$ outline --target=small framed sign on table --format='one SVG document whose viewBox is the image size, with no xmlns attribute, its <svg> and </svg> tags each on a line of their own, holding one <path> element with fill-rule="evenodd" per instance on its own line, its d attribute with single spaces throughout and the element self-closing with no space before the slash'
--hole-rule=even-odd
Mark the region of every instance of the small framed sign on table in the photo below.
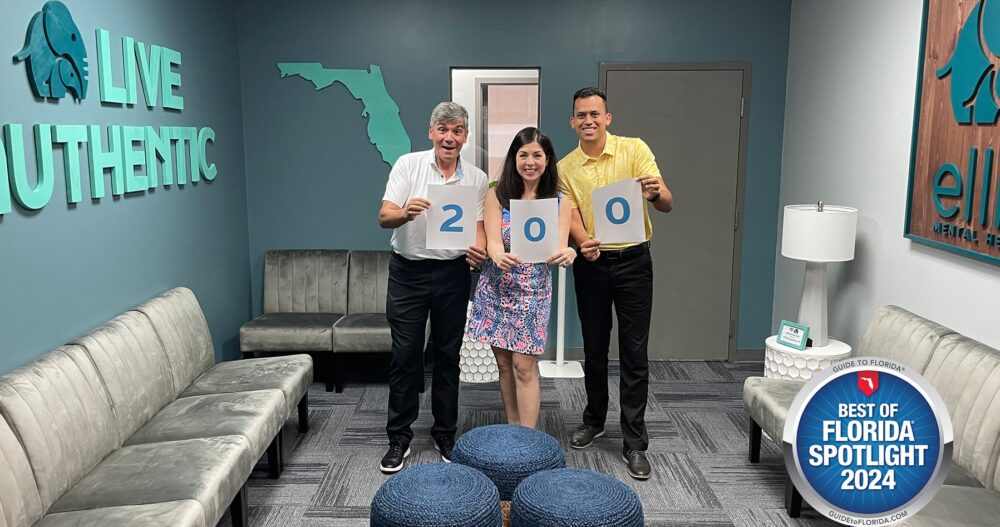
<svg viewBox="0 0 1000 527">
<path fill-rule="evenodd" d="M 782 320 L 779 329 L 777 336 L 777 343 L 802 351 L 806 348 L 808 340 L 809 327 L 807 326 L 791 322 L 786 320 Z"/>
</svg>

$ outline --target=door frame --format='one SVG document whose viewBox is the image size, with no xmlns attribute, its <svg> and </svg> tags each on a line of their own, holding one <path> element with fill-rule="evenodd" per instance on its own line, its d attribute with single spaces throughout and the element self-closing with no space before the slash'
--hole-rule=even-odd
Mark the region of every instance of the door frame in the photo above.
<svg viewBox="0 0 1000 527">
<path fill-rule="evenodd" d="M 729 362 L 735 362 L 741 358 L 737 356 L 736 345 L 739 326 L 739 301 L 744 211 L 746 164 L 751 94 L 751 62 L 737 61 L 735 62 L 600 62 L 599 67 L 599 88 L 606 93 L 608 73 L 615 71 L 742 71 L 742 97 L 739 146 L 737 170 L 736 207 L 733 212 L 734 238 L 730 300 L 728 355 Z"/>
</svg>

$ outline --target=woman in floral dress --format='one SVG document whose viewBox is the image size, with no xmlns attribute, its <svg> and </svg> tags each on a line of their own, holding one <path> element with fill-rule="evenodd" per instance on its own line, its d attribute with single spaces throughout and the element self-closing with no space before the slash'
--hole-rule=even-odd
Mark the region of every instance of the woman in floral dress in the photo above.
<svg viewBox="0 0 1000 527">
<path fill-rule="evenodd" d="M 540 391 L 536 358 L 544 352 L 552 297 L 552 277 L 549 265 L 570 266 L 575 258 L 576 251 L 568 246 L 571 212 L 568 200 L 562 200 L 558 192 L 557 158 L 549 138 L 535 127 L 522 129 L 516 136 L 509 149 L 496 187 L 490 189 L 485 199 L 484 212 L 488 255 L 476 291 L 467 333 L 472 340 L 491 344 L 498 365 L 501 393 L 508 423 L 534 428 L 537 424 L 540 406 Z M 516 255 L 510 253 L 510 200 L 559 198 L 559 250 L 544 263 L 522 263 Z"/>
</svg>

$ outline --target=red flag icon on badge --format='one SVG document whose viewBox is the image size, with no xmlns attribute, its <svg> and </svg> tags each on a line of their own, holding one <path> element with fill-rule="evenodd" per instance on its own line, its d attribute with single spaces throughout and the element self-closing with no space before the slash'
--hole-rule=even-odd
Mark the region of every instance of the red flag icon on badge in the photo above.
<svg viewBox="0 0 1000 527">
<path fill-rule="evenodd" d="M 859 389 L 869 398 L 879 387 L 879 371 L 860 371 L 858 374 L 857 384 Z"/>
</svg>

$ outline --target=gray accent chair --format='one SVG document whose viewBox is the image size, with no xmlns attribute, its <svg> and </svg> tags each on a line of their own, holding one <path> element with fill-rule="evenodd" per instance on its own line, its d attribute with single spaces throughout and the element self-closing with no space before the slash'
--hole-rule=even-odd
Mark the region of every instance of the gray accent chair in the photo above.
<svg viewBox="0 0 1000 527">
<path fill-rule="evenodd" d="M 240 347 L 245 356 L 293 352 L 308 352 L 317 354 L 328 366 L 325 373 L 327 391 L 342 392 L 344 381 L 344 354 L 386 352 L 391 351 L 391 336 L 385 314 L 390 251 L 334 250 L 275 250 L 265 252 L 263 314 L 240 328 Z"/>
<path fill-rule="evenodd" d="M 888 305 L 880 308 L 873 317 L 854 356 L 884 357 L 903 363 L 927 378 L 943 399 L 951 417 L 954 433 L 953 463 L 940 493 L 921 512 L 899 524 L 911 527 L 997 525 L 1000 510 L 1000 473 L 996 470 L 1000 455 L 1000 352 L 899 307 Z M 804 382 L 750 376 L 744 383 L 744 405 L 751 418 L 749 458 L 752 463 L 760 462 L 761 432 L 766 432 L 780 449 L 789 408 Z M 786 479 L 786 509 L 791 517 L 798 517 L 803 500 L 790 480 Z"/>
<path fill-rule="evenodd" d="M 309 356 L 284 357 L 279 367 L 272 359 L 235 361 L 213 365 L 214 351 L 202 311 L 191 291 L 179 287 L 126 312 L 87 334 L 0 378 L 0 472 L 0 526 L 88 526 L 109 525 L 214 527 L 229 507 L 234 525 L 247 525 L 246 482 L 257 460 L 266 452 L 271 476 L 277 478 L 282 467 L 281 428 L 294 408 L 298 405 L 300 431 L 308 427 L 305 389 L 312 381 L 312 365 Z"/>
</svg>

